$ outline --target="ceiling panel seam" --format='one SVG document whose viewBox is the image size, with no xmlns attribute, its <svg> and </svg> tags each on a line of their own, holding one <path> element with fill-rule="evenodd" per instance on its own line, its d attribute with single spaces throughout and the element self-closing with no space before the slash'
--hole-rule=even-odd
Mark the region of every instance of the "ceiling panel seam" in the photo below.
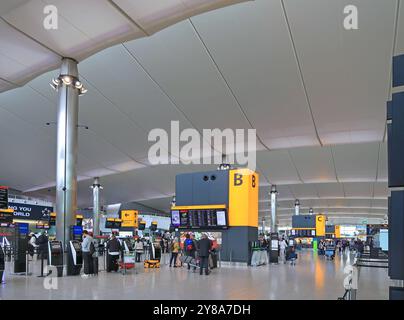
<svg viewBox="0 0 404 320">
<path fill-rule="evenodd" d="M 2 77 L 0 77 L 0 80 L 9 84 L 13 86 L 14 87 L 21 87 L 21 85 L 15 83 Z"/>
<path fill-rule="evenodd" d="M 296 171 L 297 175 L 299 179 L 303 184 L 305 183 L 302 178 L 299 172 L 292 156 L 290 150 L 287 150 L 290 160 L 292 164 Z"/>
<path fill-rule="evenodd" d="M 107 0 L 107 1 L 117 12 L 123 16 L 136 27 L 141 30 L 144 34 L 144 35 L 149 36 L 151 35 L 148 31 L 135 20 L 131 17 L 117 4 L 112 0 Z"/>
<path fill-rule="evenodd" d="M 174 100 L 158 82 L 149 72 L 143 65 L 135 55 L 126 47 L 125 43 L 121 43 L 124 49 L 129 55 L 139 66 L 145 73 L 148 77 L 167 98 L 171 103 L 176 110 L 192 125 L 194 129 L 201 133 L 200 131 L 191 120 L 179 106 Z"/>
<path fill-rule="evenodd" d="M 105 169 L 119 173 L 119 171 L 114 170 L 107 167 L 101 163 L 93 159 L 91 159 L 82 153 L 78 153 L 80 156 L 85 158 L 91 162 L 96 164 L 102 168 Z M 48 97 L 44 95 L 39 91 L 30 85 L 27 86 L 37 94 L 41 96 L 47 100 L 51 102 L 52 106 L 54 103 L 54 101 L 53 101 Z M 102 137 L 98 136 L 94 131 L 89 128 L 88 130 L 92 132 L 93 132 L 93 134 L 102 139 Z M 53 139 L 55 139 L 55 137 L 49 134 L 49 136 L 47 133 L 47 136 Z M 20 119 L 26 122 L 35 127 L 34 125 L 22 119 Z M 111 144 L 109 142 L 104 140 L 106 142 L 109 144 Z M 138 163 L 140 162 L 136 161 L 134 161 Z"/>
<path fill-rule="evenodd" d="M 333 146 L 330 146 L 331 155 L 333 164 L 334 171 L 336 178 L 337 182 L 340 183 L 340 182 L 337 171 L 335 162 L 334 151 Z M 344 195 L 345 197 L 345 191 L 343 191 Z"/>
<path fill-rule="evenodd" d="M 203 138 L 203 135 L 199 128 L 196 127 L 196 126 L 186 114 L 174 100 L 158 82 L 143 65 L 137 57 L 126 47 L 124 43 L 122 43 L 122 45 L 125 50 L 129 55 L 139 66 L 145 73 L 149 78 L 157 87 L 169 100 L 172 104 L 175 109 L 189 122 L 194 129 L 198 131 L 198 132 Z M 206 141 L 207 141 L 212 148 L 212 149 L 218 151 L 216 152 L 220 152 L 221 151 L 214 148 L 212 147 L 211 141 L 205 140 Z"/>
<path fill-rule="evenodd" d="M 197 29 L 193 23 L 191 18 L 188 19 L 188 20 L 191 26 L 197 37 L 203 46 L 206 53 L 210 59 L 212 63 L 228 90 L 230 94 L 233 98 L 238 106 L 240 111 L 247 122 L 252 129 L 256 129 L 255 128 L 250 120 L 247 115 L 244 109 L 236 95 L 234 91 L 227 80 L 222 71 L 218 65 L 206 43 L 205 42 Z M 260 143 L 269 151 L 271 150 L 263 141 L 258 134 L 256 132 L 256 136 Z"/>
<path fill-rule="evenodd" d="M 107 97 L 103 94 L 101 90 L 100 90 L 90 81 L 81 74 L 80 73 L 80 78 L 82 78 L 92 86 L 102 97 L 108 101 L 108 103 L 115 107 L 116 111 L 117 110 L 121 113 L 128 119 L 132 122 L 134 126 L 140 129 L 147 134 L 147 130 L 140 125 L 135 121 L 133 120 L 131 116 L 127 114 L 123 111 L 114 103 Z M 145 163 L 139 162 L 141 161 L 135 159 L 135 158 L 119 148 L 109 141 L 104 138 L 101 138 L 106 142 L 107 142 L 121 152 L 137 163 L 145 165 Z M 97 134 L 93 131 L 98 137 L 103 137 L 98 134 Z M 170 153 L 168 149 L 169 155 Z"/>
<path fill-rule="evenodd" d="M 291 193 L 295 200 L 297 199 L 296 195 L 295 195 L 290 187 L 290 185 L 286 185 L 286 186 L 288 189 L 290 193 Z"/>
<path fill-rule="evenodd" d="M 306 85 L 302 70 L 301 64 L 294 39 L 291 28 L 289 20 L 284 2 L 284 0 L 280 0 L 282 8 L 282 9 L 289 35 L 292 46 L 293 51 L 295 58 L 300 78 L 305 96 L 307 104 L 312 121 L 316 136 L 320 146 L 323 146 L 323 144 L 319 135 L 319 134 L 311 105 L 311 103 Z"/>
<path fill-rule="evenodd" d="M 23 35 L 36 43 L 45 49 L 53 53 L 61 58 L 65 57 L 60 53 L 49 47 L 38 40 L 29 35 L 15 26 L 9 22 L 3 17 L 0 16 L 0 19 L 3 21 L 12 28 Z"/>
</svg>

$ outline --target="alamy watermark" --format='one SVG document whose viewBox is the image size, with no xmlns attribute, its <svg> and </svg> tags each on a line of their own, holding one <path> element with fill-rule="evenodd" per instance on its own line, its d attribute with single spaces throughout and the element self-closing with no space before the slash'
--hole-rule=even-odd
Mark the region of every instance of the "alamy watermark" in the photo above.
<svg viewBox="0 0 404 320">
<path fill-rule="evenodd" d="M 197 129 L 189 128 L 180 131 L 179 121 L 171 121 L 170 133 L 163 129 L 157 128 L 150 131 L 148 137 L 148 142 L 156 142 L 149 148 L 148 159 L 152 165 L 165 164 L 213 164 L 220 165 L 224 161 L 228 164 L 233 165 L 244 166 L 254 171 L 256 167 L 256 129 L 232 129 L 228 128 L 224 129 L 203 129 L 201 134 Z"/>
<path fill-rule="evenodd" d="M 358 22 L 358 8 L 354 5 L 348 5 L 344 7 L 343 13 L 346 15 L 343 22 L 343 25 L 346 30 L 358 30 L 359 27 Z"/>
</svg>

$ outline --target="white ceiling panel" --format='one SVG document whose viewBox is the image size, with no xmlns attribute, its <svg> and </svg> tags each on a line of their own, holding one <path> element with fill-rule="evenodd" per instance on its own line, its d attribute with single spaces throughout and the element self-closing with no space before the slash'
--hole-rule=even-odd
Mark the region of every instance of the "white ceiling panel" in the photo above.
<svg viewBox="0 0 404 320">
<path fill-rule="evenodd" d="M 305 183 L 326 182 L 336 182 L 335 168 L 334 167 L 331 150 L 329 147 L 308 147 L 306 148 L 296 148 L 291 150 L 290 153 L 298 171 L 300 176 Z"/>
<path fill-rule="evenodd" d="M 136 2 L 128 0 L 112 0 L 144 29 L 147 30 L 147 34 L 152 34 L 157 31 L 170 25 L 178 22 L 186 18 L 196 14 L 228 5 L 244 1 L 242 0 L 173 0 L 169 1 L 163 0 L 155 0 L 152 2 L 148 0 L 137 0 Z"/>
<path fill-rule="evenodd" d="M 295 168 L 291 160 L 289 152 L 286 150 L 277 150 L 275 151 L 257 151 L 257 163 L 264 175 L 268 178 L 270 183 L 275 184 L 279 184 L 302 183 Z"/>
<path fill-rule="evenodd" d="M 43 72 L 55 67 L 60 63 L 60 57 L 39 45 L 34 41 L 26 37 L 11 27 L 4 21 L 0 19 L 0 38 L 1 42 L 0 51 L 0 77 L 16 84 L 21 84 L 38 74 L 38 71 Z M 36 20 L 41 21 L 41 19 Z"/>
<path fill-rule="evenodd" d="M 377 198 L 387 198 L 389 194 L 389 190 L 386 182 L 378 182 L 374 183 L 374 197 Z"/>
<path fill-rule="evenodd" d="M 134 159 L 146 156 L 148 148 L 147 133 L 140 128 L 129 118 L 87 82 L 83 80 L 84 85 L 88 88 L 88 92 L 81 97 L 79 113 L 80 124 L 87 126 L 100 137 L 112 144 L 122 152 Z"/>
<path fill-rule="evenodd" d="M 347 198 L 369 198 L 373 197 L 373 183 L 365 182 L 356 182 L 352 183 L 346 183 L 342 184 L 344 185 L 345 194 Z"/>
<path fill-rule="evenodd" d="M 46 183 L 52 180 L 52 173 L 55 172 L 55 155 L 53 151 L 53 141 L 42 134 L 41 130 L 33 126 L 6 110 L 0 107 L 0 149 L 2 150 L 1 157 L 1 166 L 0 178 L 3 185 L 7 185 L 18 190 L 25 190 L 32 186 Z"/>
<path fill-rule="evenodd" d="M 72 57 L 79 60 L 101 49 L 120 42 L 138 37 L 144 36 L 143 32 L 112 7 L 107 1 L 101 0 L 88 0 L 84 1 L 72 0 L 67 1 L 59 0 L 32 0 L 3 16 L 6 21 L 46 46 L 52 49 L 62 56 Z M 55 5 L 58 11 L 58 25 L 57 29 L 48 30 L 44 28 L 43 23 L 45 18 L 44 7 L 49 4 Z"/>
<path fill-rule="evenodd" d="M 379 143 L 364 143 L 362 144 L 337 145 L 332 147 L 334 159 L 338 180 L 341 182 L 370 181 L 375 181 L 377 172 L 379 148 Z"/>
<path fill-rule="evenodd" d="M 316 188 L 311 184 L 298 184 L 294 185 L 290 185 L 289 187 L 291 191 L 297 199 L 301 200 L 304 199 L 309 199 L 318 198 L 318 196 Z"/>
<path fill-rule="evenodd" d="M 322 183 L 320 184 L 314 184 L 314 186 L 320 198 L 340 198 L 344 197 L 344 192 L 343 185 L 340 183 Z"/>
<path fill-rule="evenodd" d="M 171 203 L 172 197 L 166 197 L 162 198 L 158 198 L 146 200 L 138 201 L 138 203 L 164 212 L 169 212 L 171 207 Z"/>
<path fill-rule="evenodd" d="M 304 93 L 291 43 L 279 1 L 257 0 L 192 18 L 194 24 L 243 108 L 256 129 L 258 134 L 269 148 L 280 148 L 313 145 L 319 145 Z"/>
<path fill-rule="evenodd" d="M 172 99 L 198 129 L 229 128 L 250 128 L 238 106 L 216 69 L 188 21 L 184 21 L 170 28 L 164 30 L 147 39 L 141 39 L 124 44 Z"/>
<path fill-rule="evenodd" d="M 388 202 L 387 198 L 385 199 L 372 199 L 372 203 L 371 207 L 374 209 L 388 209 Z"/>
<path fill-rule="evenodd" d="M 80 63 L 80 75 L 101 91 L 106 97 L 135 122 L 147 132 L 155 128 L 162 128 L 169 132 L 171 121 L 180 121 L 180 129 L 193 127 L 185 117 L 180 113 L 169 99 L 151 79 L 137 63 L 124 46 L 116 46 L 105 50 Z M 103 68 L 98 67 L 102 64 Z"/>
<path fill-rule="evenodd" d="M 385 124 L 385 102 L 388 98 L 390 78 L 391 53 L 394 34 L 394 24 L 396 0 L 343 0 L 339 1 L 331 0 L 285 0 L 285 5 L 311 104 L 316 124 L 322 141 L 326 144 L 374 141 L 382 141 Z M 345 16 L 343 12 L 344 6 L 355 4 L 359 11 L 359 30 L 345 30 L 343 24 Z"/>
<path fill-rule="evenodd" d="M 377 180 L 377 181 L 382 182 L 387 182 L 388 178 L 387 150 L 387 143 L 380 143 L 379 159 L 378 163 Z"/>
</svg>

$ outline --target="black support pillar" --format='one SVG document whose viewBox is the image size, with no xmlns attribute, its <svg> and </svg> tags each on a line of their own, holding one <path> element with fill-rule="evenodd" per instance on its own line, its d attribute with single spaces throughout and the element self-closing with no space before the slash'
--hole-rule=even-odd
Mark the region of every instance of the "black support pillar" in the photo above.
<svg viewBox="0 0 404 320">
<path fill-rule="evenodd" d="M 393 79 L 392 100 L 387 103 L 387 123 L 388 145 L 388 186 L 390 189 L 391 195 L 388 200 L 389 234 L 389 276 L 391 282 L 389 292 L 389 296 L 391 300 L 404 300 L 404 202 L 404 54 L 393 58 Z"/>
</svg>

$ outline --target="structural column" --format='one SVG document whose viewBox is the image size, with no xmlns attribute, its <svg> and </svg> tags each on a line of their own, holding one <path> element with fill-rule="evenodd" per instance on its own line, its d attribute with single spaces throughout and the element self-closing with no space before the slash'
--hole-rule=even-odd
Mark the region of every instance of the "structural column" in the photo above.
<svg viewBox="0 0 404 320">
<path fill-rule="evenodd" d="M 272 185 L 270 194 L 271 200 L 271 233 L 276 233 L 277 231 L 277 227 L 276 220 L 277 216 L 276 212 L 277 208 L 277 194 L 276 185 Z"/>
<path fill-rule="evenodd" d="M 99 182 L 99 178 L 97 176 L 94 180 L 92 187 L 93 191 L 93 235 L 95 236 L 99 236 L 100 234 L 100 226 L 99 228 L 100 222 L 100 198 L 99 194 L 102 187 Z"/>
<path fill-rule="evenodd" d="M 295 201 L 295 215 L 299 215 L 300 213 L 300 202 L 297 198 Z"/>
<path fill-rule="evenodd" d="M 388 274 L 391 280 L 389 292 L 389 296 L 391 300 L 404 300 L 404 254 L 403 250 L 404 244 L 404 235 L 403 231 L 404 227 L 404 154 L 403 150 L 404 140 L 404 54 L 393 57 L 393 77 L 392 100 L 387 103 L 388 166 L 388 186 L 390 189 L 391 195 L 388 201 L 389 244 L 389 269 Z"/>
<path fill-rule="evenodd" d="M 77 62 L 69 58 L 63 58 L 60 70 L 60 74 L 58 78 L 52 80 L 51 86 L 58 91 L 57 130 L 56 187 L 56 235 L 57 239 L 63 242 L 65 249 L 69 238 L 69 227 L 74 224 L 74 220 L 77 207 L 77 174 L 78 122 L 78 95 L 86 92 L 78 78 Z"/>
</svg>

